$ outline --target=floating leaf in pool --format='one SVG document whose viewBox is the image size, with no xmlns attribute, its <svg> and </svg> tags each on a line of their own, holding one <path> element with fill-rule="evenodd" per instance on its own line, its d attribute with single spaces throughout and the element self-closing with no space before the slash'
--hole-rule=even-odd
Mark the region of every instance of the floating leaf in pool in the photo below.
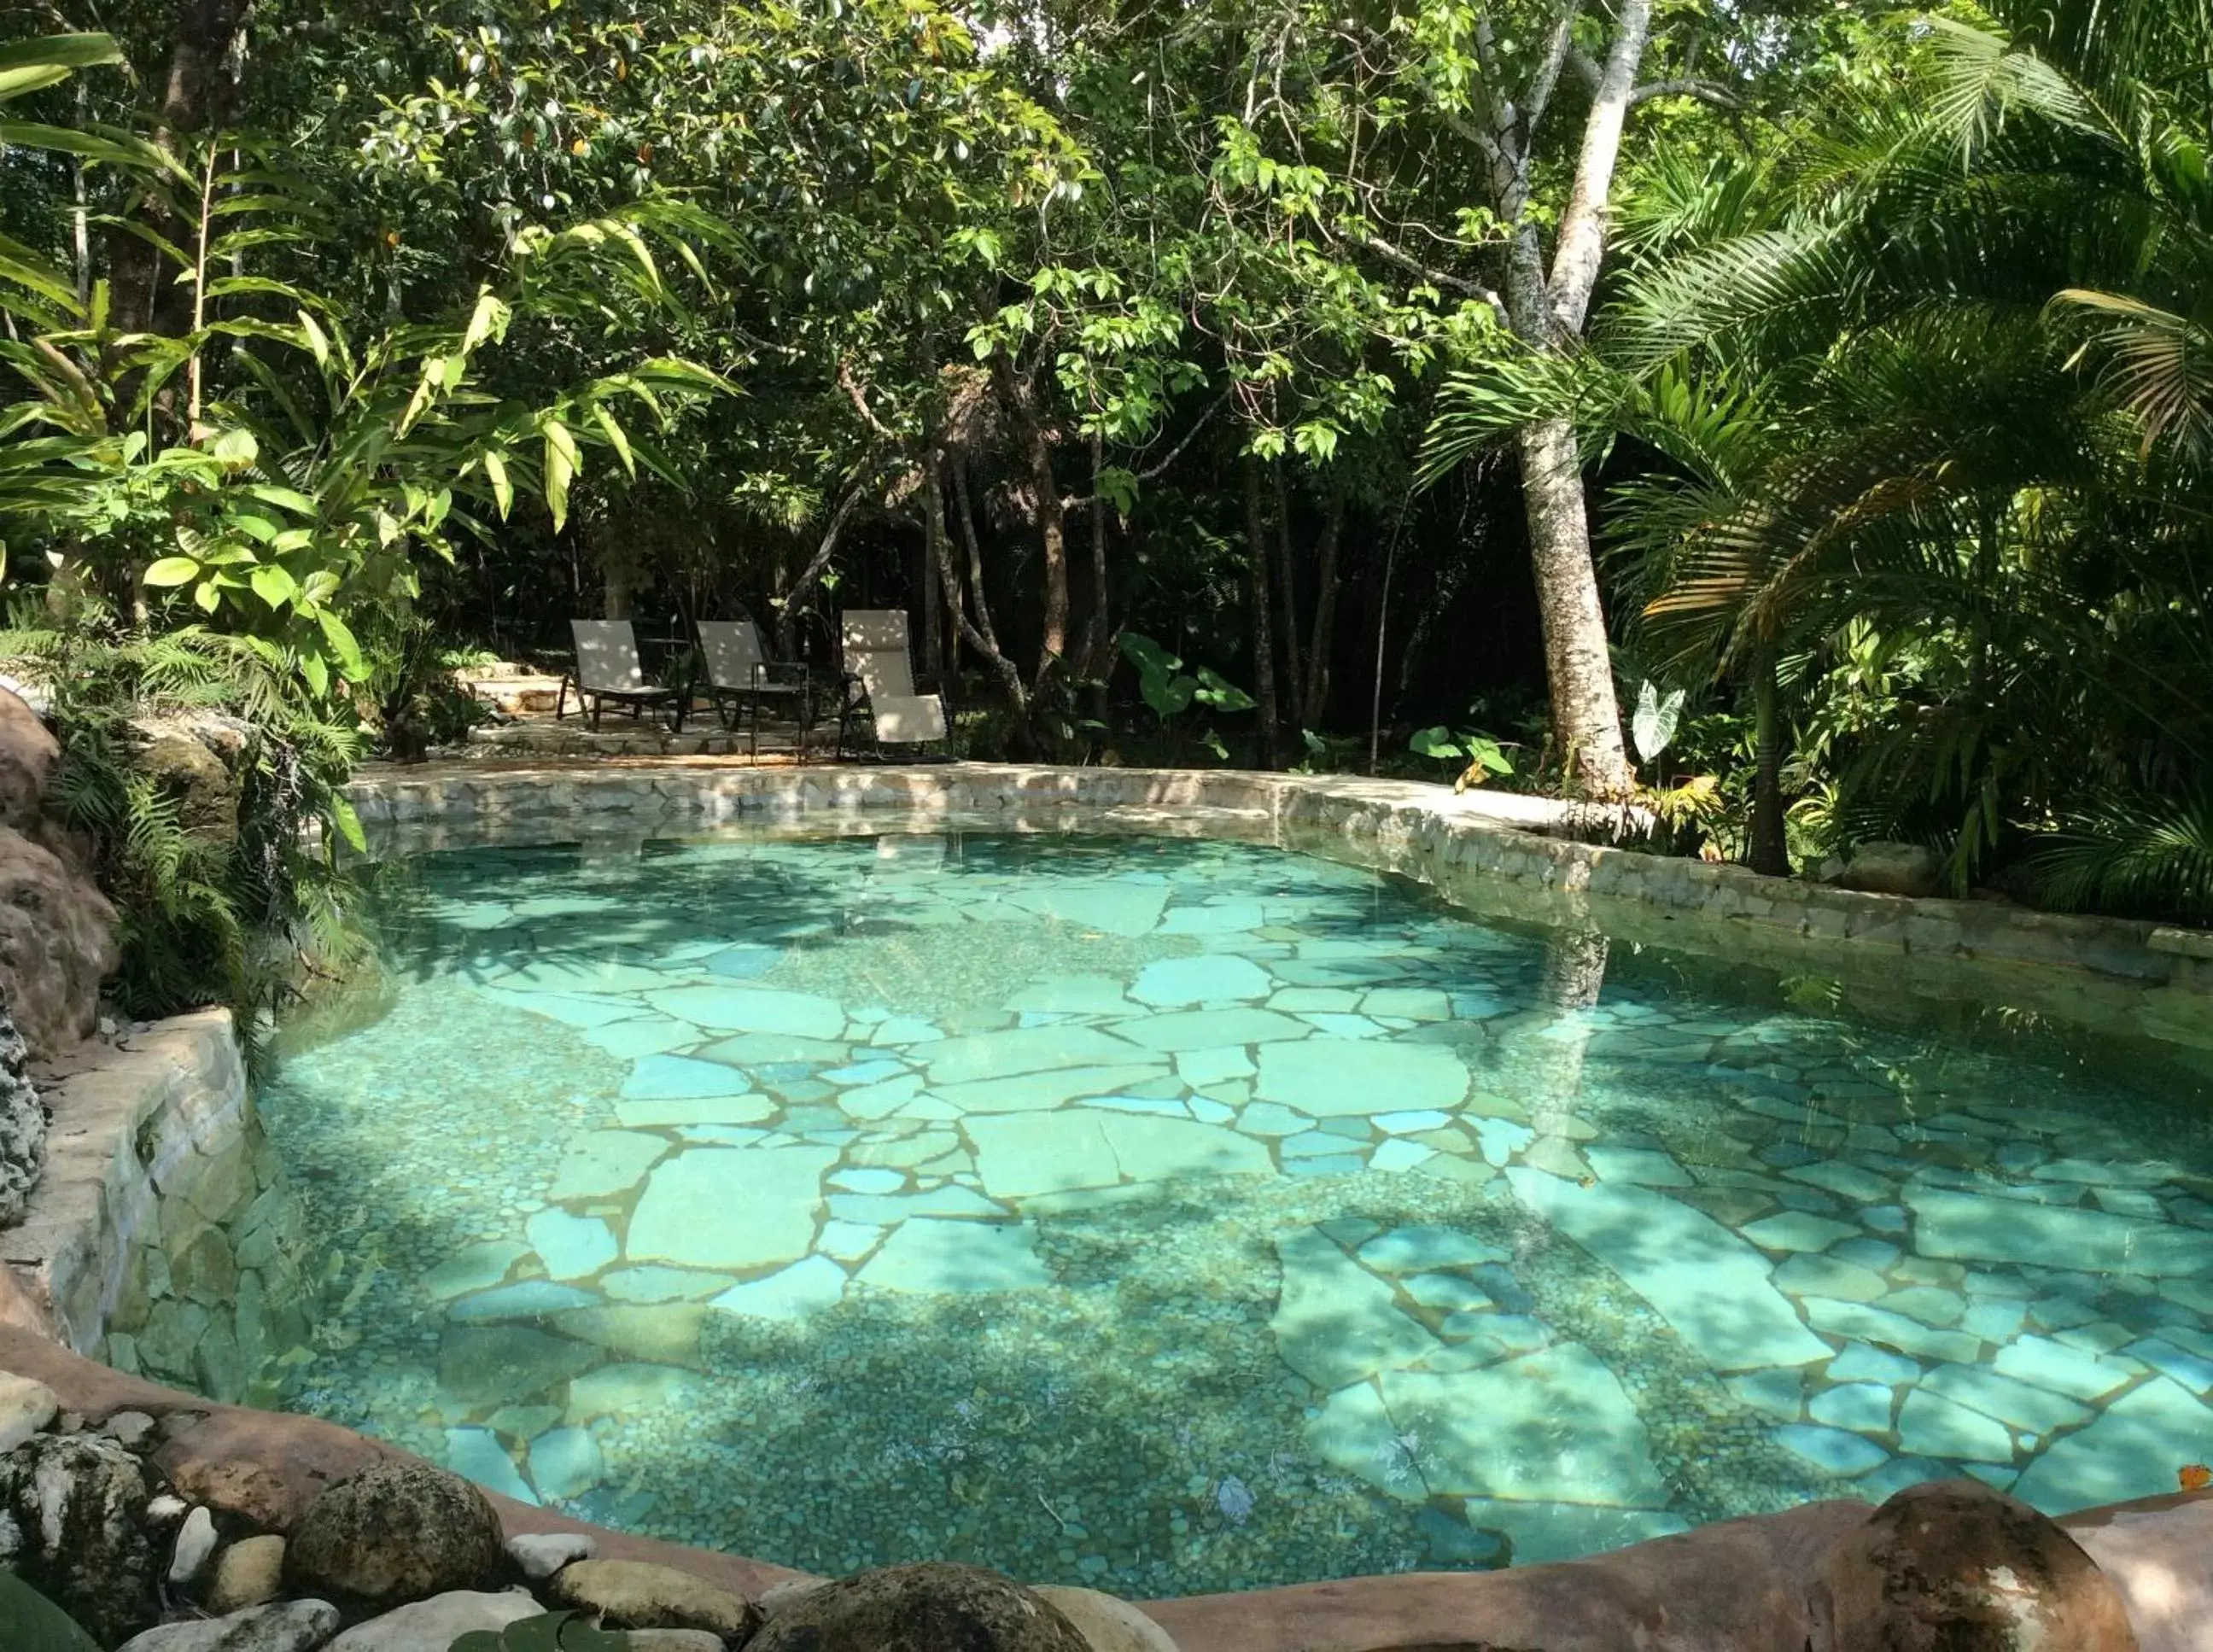
<svg viewBox="0 0 2213 1652">
<path fill-rule="evenodd" d="M 1425 1470 L 1439 1466 L 1439 1461 L 1416 1430 L 1410 1429 L 1390 1437 L 1376 1452 L 1377 1464 L 1385 1478 L 1393 1483 L 1422 1478 Z"/>
<path fill-rule="evenodd" d="M 2204 1489 L 2213 1484 L 2213 1468 L 2204 1464 L 2190 1464 L 2178 1470 L 2178 1478 L 2180 1489 L 2186 1491 L 2192 1491 Z"/>
<path fill-rule="evenodd" d="M 1223 1477 L 1217 1487 L 1216 1496 L 1216 1507 L 1232 1526 L 1241 1527 L 1252 1513 L 1256 1503 L 1254 1495 L 1243 1481 L 1235 1475 Z"/>
</svg>

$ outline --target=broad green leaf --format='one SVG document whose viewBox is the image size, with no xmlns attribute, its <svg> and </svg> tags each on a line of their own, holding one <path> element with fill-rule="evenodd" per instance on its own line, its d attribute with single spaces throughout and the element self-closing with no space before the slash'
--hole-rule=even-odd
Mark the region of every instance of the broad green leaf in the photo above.
<svg viewBox="0 0 2213 1652">
<path fill-rule="evenodd" d="M 1686 697 L 1683 689 L 1663 693 L 1648 679 L 1642 682 L 1631 722 L 1631 739 L 1640 761 L 1649 763 L 1657 758 L 1673 740 Z"/>
<path fill-rule="evenodd" d="M 201 571 L 201 564 L 194 558 L 184 556 L 172 556 L 160 558 L 149 566 L 142 576 L 143 584 L 157 588 L 168 588 L 183 585 L 197 578 Z"/>
<path fill-rule="evenodd" d="M 1464 747 L 1459 738 L 1447 726 L 1436 725 L 1418 730 L 1409 739 L 1409 749 L 1422 756 L 1441 759 L 1455 759 L 1464 754 Z"/>
<path fill-rule="evenodd" d="M 259 444 L 252 432 L 242 428 L 232 428 L 221 432 L 207 448 L 211 458 L 228 466 L 242 466 L 252 464 L 259 456 Z"/>
<path fill-rule="evenodd" d="M 249 584 L 257 595 L 274 611 L 290 602 L 298 595 L 300 588 L 291 575 L 280 566 L 270 563 L 256 567 L 249 577 Z"/>
<path fill-rule="evenodd" d="M 462 348 L 464 353 L 471 351 L 487 340 L 503 337 L 511 312 L 509 306 L 486 286 L 480 291 L 464 335 Z"/>
<path fill-rule="evenodd" d="M 578 451 L 573 435 L 557 419 L 548 418 L 544 422 L 546 495 L 557 533 L 565 523 L 569 485 L 578 468 Z"/>
<path fill-rule="evenodd" d="M 353 633 L 338 617 L 326 608 L 317 611 L 316 618 L 324 637 L 338 660 L 341 674 L 350 681 L 360 682 L 368 676 L 369 671 Z"/>
<path fill-rule="evenodd" d="M 503 520 L 507 518 L 512 508 L 514 491 L 504 457 L 497 450 L 489 449 L 481 456 L 487 478 L 491 485 L 500 516 Z"/>
<path fill-rule="evenodd" d="M 327 663 L 319 650 L 311 649 L 303 651 L 300 656 L 299 666 L 302 675 L 317 695 L 326 693 L 329 685 L 329 672 Z"/>
<path fill-rule="evenodd" d="M 98 1652 L 98 1643 L 61 1609 L 10 1570 L 0 1569 L 0 1644 L 12 1652 Z"/>
<path fill-rule="evenodd" d="M 333 796 L 331 801 L 331 814 L 332 822 L 346 844 L 357 853 L 365 853 L 367 847 L 365 838 L 357 814 L 349 801 L 341 796 Z"/>
<path fill-rule="evenodd" d="M 591 411 L 595 419 L 615 449 L 626 473 L 634 479 L 636 475 L 636 466 L 627 436 L 609 409 L 604 404 L 594 403 Z"/>
</svg>

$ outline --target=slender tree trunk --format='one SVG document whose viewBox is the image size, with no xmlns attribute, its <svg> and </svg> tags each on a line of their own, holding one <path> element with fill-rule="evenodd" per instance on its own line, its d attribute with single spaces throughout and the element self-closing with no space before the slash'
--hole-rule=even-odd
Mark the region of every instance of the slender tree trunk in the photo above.
<svg viewBox="0 0 2213 1652">
<path fill-rule="evenodd" d="M 1295 562 L 1287 465 L 1280 459 L 1273 464 L 1277 529 L 1277 591 L 1281 611 L 1281 632 L 1286 672 L 1283 697 L 1292 720 L 1303 728 L 1308 723 L 1302 687 L 1305 675 L 1302 655 L 1295 578 Z"/>
<path fill-rule="evenodd" d="M 1063 502 L 1054 476 L 1050 442 L 1036 412 L 1029 386 L 1005 355 L 993 357 L 993 377 L 1029 470 L 1043 552 L 1044 586 L 1040 655 L 1033 681 L 1033 698 L 1042 693 L 1052 678 L 1062 670 L 1067 651 L 1070 604 Z"/>
<path fill-rule="evenodd" d="M 1783 739 L 1776 659 L 1772 648 L 1760 648 L 1753 665 L 1756 741 L 1755 784 L 1748 844 L 1747 864 L 1755 871 L 1767 875 L 1788 876 L 1790 873 L 1781 784 Z"/>
<path fill-rule="evenodd" d="M 925 509 L 931 529 L 927 536 L 945 607 L 957 632 L 999 678 L 1016 725 L 1018 740 L 1027 742 L 1028 701 L 1021 671 L 998 648 L 982 589 L 980 556 L 960 472 L 955 469 L 955 486 L 970 558 L 976 619 L 972 622 L 962 599 L 960 576 L 953 559 L 949 538 L 945 531 L 942 482 L 939 467 L 933 462 L 925 468 Z"/>
<path fill-rule="evenodd" d="M 1330 680 L 1330 667 L 1337 603 L 1338 560 L 1344 511 L 1343 492 L 1332 488 L 1318 552 L 1317 587 L 1308 656 L 1308 674 L 1302 696 L 1301 718 L 1303 727 L 1319 728 L 1327 715 Z"/>
<path fill-rule="evenodd" d="M 1526 426 L 1520 435 L 1522 479 L 1546 660 L 1554 738 L 1562 754 L 1563 775 L 1575 789 L 1604 798 L 1625 796 L 1631 784 L 1613 683 L 1608 641 L 1593 558 L 1577 447 L 1572 425 L 1562 418 Z"/>
<path fill-rule="evenodd" d="M 811 558 L 777 602 L 777 634 L 780 655 L 787 660 L 795 657 L 797 609 L 810 595 L 837 552 L 844 530 L 861 502 L 868 483 L 875 472 L 875 460 L 873 453 L 852 472 Z"/>
<path fill-rule="evenodd" d="M 1563 754 L 1565 779 L 1576 790 L 1602 797 L 1625 796 L 1634 783 L 1622 737 L 1573 429 L 1567 420 L 1548 420 L 1524 429 L 1519 441 L 1527 518 L 1546 649 L 1554 739 Z M 1502 214 L 1517 225 L 1506 260 L 1506 308 L 1515 332 L 1533 348 L 1558 351 L 1580 335 L 1601 265 L 1609 224 L 1611 190 L 1635 82 L 1649 38 L 1653 0 L 1619 0 L 1612 38 L 1584 124 L 1576 171 L 1547 275 L 1536 255 L 1536 229 L 1526 212 L 1531 133 L 1494 149 L 1493 192 Z"/>
<path fill-rule="evenodd" d="M 1251 582 L 1250 611 L 1253 674 L 1253 696 L 1257 703 L 1260 765 L 1272 771 L 1281 766 L 1278 713 L 1271 619 L 1269 539 L 1267 533 L 1259 460 L 1248 456 L 1245 461 L 1247 533 Z"/>
</svg>

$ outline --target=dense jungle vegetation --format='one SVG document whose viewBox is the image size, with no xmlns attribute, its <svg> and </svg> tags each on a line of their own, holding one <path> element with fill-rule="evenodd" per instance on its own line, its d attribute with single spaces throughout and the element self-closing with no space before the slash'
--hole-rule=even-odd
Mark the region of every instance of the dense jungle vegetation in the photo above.
<svg viewBox="0 0 2213 1652">
<path fill-rule="evenodd" d="M 2213 916 L 2213 18 L 2205 0 L 1981 0 L 1923 12 L 1819 0 L 828 0 L 802 4 L 588 0 L 49 0 L 0 24 L 0 515 L 9 609 L 0 668 L 47 695 L 67 747 L 66 812 L 125 909 L 128 993 L 149 1006 L 245 991 L 270 936 L 298 937 L 336 887 L 297 826 L 354 830 L 336 788 L 400 725 L 464 731 L 444 670 L 478 657 L 558 662 L 570 617 L 753 618 L 787 656 L 827 660 L 842 607 L 904 607 L 967 755 L 1373 771 L 1643 802 L 1662 822 L 1649 846 L 1804 875 L 1872 839 L 1933 849 L 1953 891 L 2192 922 Z M 215 838 L 130 760 L 135 727 L 179 707 L 224 712 L 242 731 L 241 830 Z"/>
</svg>

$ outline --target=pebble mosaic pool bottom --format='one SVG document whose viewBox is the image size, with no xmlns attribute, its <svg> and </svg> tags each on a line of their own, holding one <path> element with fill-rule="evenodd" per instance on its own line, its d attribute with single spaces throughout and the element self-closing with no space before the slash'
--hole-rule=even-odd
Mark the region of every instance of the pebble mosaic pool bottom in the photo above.
<svg viewBox="0 0 2213 1652">
<path fill-rule="evenodd" d="M 387 932 L 400 990 L 386 1015 L 288 1060 L 263 1100 L 269 1126 L 331 1244 L 329 1301 L 290 1403 L 390 1438 L 500 1490 L 616 1526 L 825 1570 L 935 1556 L 1142 1597 L 1424 1567 L 1553 1560 L 1824 1495 L 1869 1496 L 1961 1467 L 2051 1510 L 2166 1490 L 2213 1437 L 2213 1141 L 2188 1083 L 2156 1085 L 2139 1053 L 2063 1059 L 2034 1039 L 1874 1029 L 1826 1012 L 1818 983 L 1753 993 L 1603 940 L 1481 927 L 1371 874 L 1230 844 L 961 836 L 783 841 L 738 835 L 615 848 L 467 851 L 396 864 Z"/>
</svg>

